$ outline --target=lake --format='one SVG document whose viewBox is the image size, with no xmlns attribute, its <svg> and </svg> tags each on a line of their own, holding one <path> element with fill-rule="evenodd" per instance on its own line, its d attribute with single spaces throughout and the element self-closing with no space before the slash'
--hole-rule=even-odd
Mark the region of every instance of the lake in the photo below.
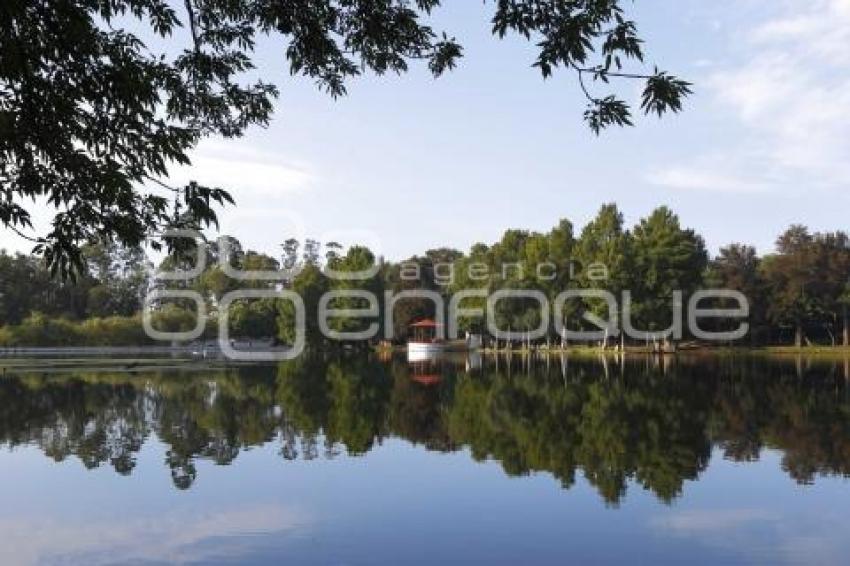
<svg viewBox="0 0 850 566">
<path fill-rule="evenodd" d="M 235 365 L 203 361 L 78 359 L 7 365 L 0 384 L 0 564 L 74 563 L 438 564 L 442 563 L 539 564 L 634 562 L 657 563 L 842 563 L 850 553 L 850 366 L 846 360 L 709 355 L 601 357 L 585 356 L 449 358 L 411 363 L 405 358 L 352 355 L 312 356 L 277 365 Z"/>
</svg>

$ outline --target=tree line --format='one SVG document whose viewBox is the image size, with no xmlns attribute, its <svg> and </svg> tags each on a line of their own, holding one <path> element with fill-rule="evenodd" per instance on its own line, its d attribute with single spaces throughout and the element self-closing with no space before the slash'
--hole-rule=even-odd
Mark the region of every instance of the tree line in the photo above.
<svg viewBox="0 0 850 566">
<path fill-rule="evenodd" d="M 313 348 L 338 346 L 321 334 L 316 315 L 321 297 L 328 291 L 366 290 L 378 297 L 414 289 L 430 290 L 447 298 L 464 290 L 526 289 L 540 291 L 551 301 L 566 289 L 601 289 L 620 297 L 625 290 L 631 294 L 633 326 L 648 331 L 662 331 L 671 325 L 673 291 L 682 291 L 685 300 L 697 289 L 720 288 L 740 291 L 749 299 L 749 333 L 740 344 L 850 345 L 850 239 L 845 231 L 813 232 L 801 225 L 792 225 L 777 237 L 775 251 L 760 256 L 752 245 L 735 243 L 722 247 L 712 259 L 700 234 L 683 226 L 674 211 L 661 206 L 629 228 L 616 204 L 605 204 L 588 224 L 578 230 L 565 218 L 547 232 L 510 229 L 494 244 L 477 243 L 466 253 L 449 247 L 437 248 L 399 262 L 386 262 L 364 246 L 283 238 L 276 255 L 245 249 L 235 238 L 227 238 L 228 257 L 222 258 L 221 240 L 202 244 L 207 266 L 199 276 L 189 281 L 164 281 L 152 278 L 143 249 L 101 243 L 84 248 L 86 272 L 74 282 L 52 278 L 44 262 L 33 256 L 0 252 L 0 324 L 5 326 L 0 343 L 15 343 L 15 329 L 45 325 L 44 319 L 75 322 L 112 317 L 137 318 L 146 293 L 159 287 L 196 290 L 204 299 L 209 317 L 206 336 L 215 336 L 219 302 L 229 291 L 247 288 L 293 290 L 301 296 L 306 308 L 306 339 Z M 271 338 L 286 344 L 295 340 L 293 303 L 275 299 L 255 299 L 233 303 L 229 318 L 232 335 Z M 500 300 L 493 315 L 500 328 L 524 331 L 538 327 L 541 309 L 533 300 Z M 400 299 L 393 307 L 393 336 L 403 341 L 411 321 L 436 315 L 434 303 L 426 298 Z M 610 316 L 607 302 L 587 297 L 566 302 L 556 315 L 571 329 L 591 328 L 585 315 Z M 194 327 L 191 301 L 156 304 L 163 330 L 185 330 Z M 236 270 L 283 271 L 276 279 L 236 280 L 222 269 L 222 260 Z M 328 325 L 339 333 L 364 329 L 371 321 L 349 318 L 333 318 Z M 159 263 L 160 270 L 189 269 L 195 259 L 172 254 Z M 373 268 L 374 275 L 364 280 L 329 277 L 327 271 L 355 272 Z M 364 299 L 342 297 L 332 300 L 331 308 L 363 308 Z M 482 331 L 482 321 L 469 318 L 460 320 L 461 330 Z M 462 306 L 486 308 L 485 298 L 471 297 Z M 546 341 L 560 339 L 551 320 Z M 381 301 L 377 323 L 382 326 L 387 305 Z M 725 322 L 717 320 L 712 327 L 721 331 Z M 714 306 L 725 307 L 722 300 L 714 300 Z"/>
</svg>

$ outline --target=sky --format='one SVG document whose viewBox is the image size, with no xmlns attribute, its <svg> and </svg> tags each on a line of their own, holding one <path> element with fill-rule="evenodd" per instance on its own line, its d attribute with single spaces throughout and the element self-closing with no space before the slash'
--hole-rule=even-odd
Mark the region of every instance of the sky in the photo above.
<svg viewBox="0 0 850 566">
<path fill-rule="evenodd" d="M 535 47 L 520 39 L 499 40 L 490 33 L 491 3 L 449 1 L 430 18 L 433 26 L 454 35 L 465 47 L 457 69 L 436 80 L 419 64 L 402 77 L 366 75 L 348 84 L 348 96 L 335 100 L 318 90 L 310 79 L 288 75 L 280 40 L 263 41 L 255 57 L 261 72 L 281 89 L 272 123 L 267 129 L 255 128 L 238 140 L 207 140 L 192 154 L 193 166 L 172 172 L 175 184 L 192 179 L 230 189 L 238 204 L 221 212 L 221 232 L 239 238 L 245 247 L 279 255 L 279 243 L 290 237 L 365 244 L 390 260 L 399 260 L 435 247 L 448 246 L 466 251 L 475 242 L 493 243 L 508 227 L 547 231 L 565 217 L 580 229 L 604 203 L 617 202 L 629 227 L 660 205 L 669 205 L 684 224 L 702 234 L 711 252 L 732 241 L 753 244 L 762 254 L 771 252 L 777 235 L 792 223 L 804 223 L 814 230 L 849 229 L 850 150 L 850 0 L 662 0 L 625 3 L 645 42 L 647 61 L 695 83 L 682 115 L 638 118 L 635 128 L 609 129 L 596 138 L 581 119 L 586 104 L 573 74 L 561 71 L 545 82 L 531 65 Z M 28 252 L 31 245 L 0 228 L 0 247 Z M 638 102 L 640 85 L 625 82 L 620 90 L 629 101 Z M 39 210 L 36 225 L 44 226 L 48 213 Z"/>
</svg>

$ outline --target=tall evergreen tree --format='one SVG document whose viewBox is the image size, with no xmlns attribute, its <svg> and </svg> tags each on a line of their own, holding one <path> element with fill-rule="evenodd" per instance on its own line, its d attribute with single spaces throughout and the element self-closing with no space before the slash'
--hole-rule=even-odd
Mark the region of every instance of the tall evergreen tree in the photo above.
<svg viewBox="0 0 850 566">
<path fill-rule="evenodd" d="M 581 265 L 579 281 L 583 288 L 605 290 L 613 294 L 619 302 L 623 291 L 630 289 L 633 283 L 633 263 L 631 234 L 624 227 L 623 215 L 614 203 L 602 206 L 594 219 L 584 227 L 577 245 L 577 257 Z M 616 314 L 619 318 L 620 313 L 607 313 L 607 305 L 603 300 L 587 300 L 587 308 L 594 314 L 601 317 L 611 317 Z"/>
<path fill-rule="evenodd" d="M 634 318 L 648 331 L 658 331 L 668 327 L 671 316 L 671 309 L 674 291 L 681 291 L 685 301 L 701 282 L 708 259 L 703 239 L 692 230 L 682 228 L 678 217 L 668 207 L 658 207 L 646 218 L 642 219 L 633 231 L 634 288 Z"/>
</svg>

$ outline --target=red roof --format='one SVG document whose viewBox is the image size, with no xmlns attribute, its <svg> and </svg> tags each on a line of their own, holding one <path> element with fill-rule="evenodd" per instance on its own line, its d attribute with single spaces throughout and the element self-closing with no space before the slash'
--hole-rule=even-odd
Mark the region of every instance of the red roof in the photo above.
<svg viewBox="0 0 850 566">
<path fill-rule="evenodd" d="M 410 327 L 423 328 L 432 328 L 442 326 L 431 319 L 424 319 L 414 323 L 410 325 Z"/>
</svg>

